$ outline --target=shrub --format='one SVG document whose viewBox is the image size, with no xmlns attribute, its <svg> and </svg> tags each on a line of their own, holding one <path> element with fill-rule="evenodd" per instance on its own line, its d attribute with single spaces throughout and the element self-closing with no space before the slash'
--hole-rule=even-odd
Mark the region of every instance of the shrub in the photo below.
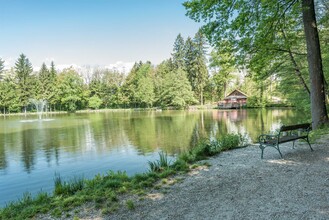
<svg viewBox="0 0 329 220">
<path fill-rule="evenodd" d="M 178 168 L 183 170 L 188 166 L 187 163 L 192 163 L 201 160 L 205 159 L 210 156 L 212 156 L 221 152 L 222 151 L 237 148 L 246 142 L 245 138 L 241 135 L 237 134 L 228 134 L 213 140 L 203 139 L 198 142 L 196 146 L 187 152 L 180 154 L 178 158 L 173 165 L 173 167 Z"/>
<path fill-rule="evenodd" d="M 127 200 L 126 203 L 127 208 L 130 210 L 134 210 L 135 208 L 134 202 L 131 200 Z"/>
<path fill-rule="evenodd" d="M 223 136 L 218 139 L 218 144 L 221 148 L 223 150 L 227 150 L 239 147 L 240 143 L 242 142 L 241 139 L 240 135 L 234 134 L 228 134 Z"/>
</svg>

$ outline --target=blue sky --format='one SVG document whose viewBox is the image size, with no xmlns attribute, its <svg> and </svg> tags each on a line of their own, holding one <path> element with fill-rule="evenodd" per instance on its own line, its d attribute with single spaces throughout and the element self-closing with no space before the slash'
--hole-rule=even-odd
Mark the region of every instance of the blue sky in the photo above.
<svg viewBox="0 0 329 220">
<path fill-rule="evenodd" d="M 0 16 L 0 56 L 12 65 L 21 53 L 25 53 L 34 66 L 40 66 L 42 62 L 49 64 L 50 60 L 54 60 L 55 64 L 100 65 L 109 65 L 119 61 L 126 62 L 145 61 L 150 60 L 155 65 L 170 57 L 176 36 L 181 33 L 185 39 L 189 36 L 193 37 L 201 25 L 185 16 L 185 10 L 182 4 L 184 0 L 0 0 L 1 11 Z"/>
</svg>

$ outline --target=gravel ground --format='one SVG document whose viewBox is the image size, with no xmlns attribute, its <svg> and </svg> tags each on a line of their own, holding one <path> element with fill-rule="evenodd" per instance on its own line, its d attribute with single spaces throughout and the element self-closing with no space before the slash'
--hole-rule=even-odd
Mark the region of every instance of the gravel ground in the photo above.
<svg viewBox="0 0 329 220">
<path fill-rule="evenodd" d="M 176 177 L 180 180 L 173 185 L 162 187 L 157 190 L 152 190 L 146 199 L 134 198 L 128 198 L 134 200 L 135 210 L 130 210 L 124 205 L 116 213 L 106 216 L 102 216 L 99 211 L 86 207 L 77 215 L 82 219 L 131 219 L 135 220 L 160 219 L 194 219 L 240 219 L 290 219 L 329 219 L 329 135 L 311 146 L 315 151 L 311 152 L 307 144 L 299 141 L 293 150 L 291 142 L 281 146 L 281 151 L 285 159 L 281 159 L 279 154 L 274 148 L 265 148 L 264 159 L 260 159 L 260 150 L 257 145 L 225 152 L 206 161 L 212 166 L 197 169 L 187 175 Z"/>
<path fill-rule="evenodd" d="M 260 150 L 257 145 L 244 148 L 225 152 L 207 161 L 212 165 L 206 169 L 196 170 L 185 177 L 184 180 L 166 189 L 166 194 L 162 193 L 164 189 L 152 192 L 151 198 L 135 202 L 135 210 L 122 209 L 110 216 L 104 216 L 100 219 L 197 219 L 287 219 L 329 219 L 329 148 L 328 144 L 329 136 L 311 145 L 315 151 L 311 152 L 307 144 L 299 141 L 293 150 L 291 142 L 281 147 L 284 159 L 281 159 L 277 151 L 272 148 L 265 148 L 264 159 L 260 159 Z"/>
</svg>

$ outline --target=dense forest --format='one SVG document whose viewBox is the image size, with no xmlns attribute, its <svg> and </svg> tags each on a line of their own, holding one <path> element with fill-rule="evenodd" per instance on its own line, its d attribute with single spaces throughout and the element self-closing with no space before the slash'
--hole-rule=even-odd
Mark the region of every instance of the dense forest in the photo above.
<svg viewBox="0 0 329 220">
<path fill-rule="evenodd" d="M 185 39 L 179 34 L 173 43 L 172 57 L 155 66 L 150 62 L 137 62 L 128 74 L 113 70 L 96 68 L 86 75 L 72 68 L 57 70 L 53 61 L 48 67 L 44 62 L 39 71 L 33 71 L 32 64 L 26 55 L 22 54 L 17 58 L 15 66 L 10 69 L 4 69 L 4 60 L 0 58 L 0 108 L 2 113 L 34 111 L 31 99 L 38 99 L 47 100 L 48 111 L 73 111 L 82 109 L 119 108 L 128 108 L 171 107 L 179 109 L 194 105 L 214 104 L 234 89 L 240 89 L 249 96 L 248 105 L 253 107 L 270 105 L 275 101 L 285 102 L 300 108 L 310 111 L 310 99 L 311 87 L 308 65 L 307 47 L 302 16 L 298 8 L 302 6 L 293 1 L 288 5 L 287 1 L 272 4 L 268 3 L 266 7 L 256 7 L 252 4 L 248 5 L 233 5 L 232 11 L 237 10 L 244 16 L 235 16 L 236 20 L 216 20 L 212 23 L 215 8 L 210 7 L 211 11 L 202 11 L 194 1 L 185 2 L 188 14 L 192 18 L 200 21 L 201 13 L 205 13 L 203 18 L 209 17 L 209 21 L 193 38 L 189 37 Z M 316 5 L 317 27 L 319 33 L 326 95 L 328 93 L 327 82 L 329 78 L 329 5 L 326 0 L 319 0 Z M 228 14 L 230 8 L 222 7 Z M 255 10 L 253 15 L 247 10 Z M 223 26 L 214 26 L 215 23 Z"/>
</svg>

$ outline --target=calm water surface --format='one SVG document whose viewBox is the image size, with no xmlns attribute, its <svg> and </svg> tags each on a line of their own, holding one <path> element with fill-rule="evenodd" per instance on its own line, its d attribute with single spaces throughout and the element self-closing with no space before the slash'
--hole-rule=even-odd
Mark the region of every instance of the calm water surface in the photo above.
<svg viewBox="0 0 329 220">
<path fill-rule="evenodd" d="M 0 206 L 4 206 L 7 202 L 17 200 L 26 192 L 36 193 L 41 191 L 52 192 L 55 173 L 59 173 L 63 179 L 71 179 L 77 177 L 91 178 L 99 173 L 104 174 L 109 170 L 124 170 L 130 175 L 146 171 L 148 167 L 147 162 L 157 160 L 159 151 L 164 151 L 173 156 L 190 148 L 202 136 L 215 136 L 233 132 L 239 132 L 247 135 L 249 139 L 255 141 L 257 136 L 264 131 L 272 131 L 279 128 L 281 124 L 290 124 L 300 122 L 300 115 L 293 110 L 285 109 L 261 110 L 220 110 L 198 111 L 142 111 L 138 112 L 124 111 L 117 112 L 113 111 L 94 113 L 81 113 L 66 115 L 51 115 L 43 116 L 43 120 L 37 120 L 37 116 L 14 116 L 0 117 Z"/>
</svg>

